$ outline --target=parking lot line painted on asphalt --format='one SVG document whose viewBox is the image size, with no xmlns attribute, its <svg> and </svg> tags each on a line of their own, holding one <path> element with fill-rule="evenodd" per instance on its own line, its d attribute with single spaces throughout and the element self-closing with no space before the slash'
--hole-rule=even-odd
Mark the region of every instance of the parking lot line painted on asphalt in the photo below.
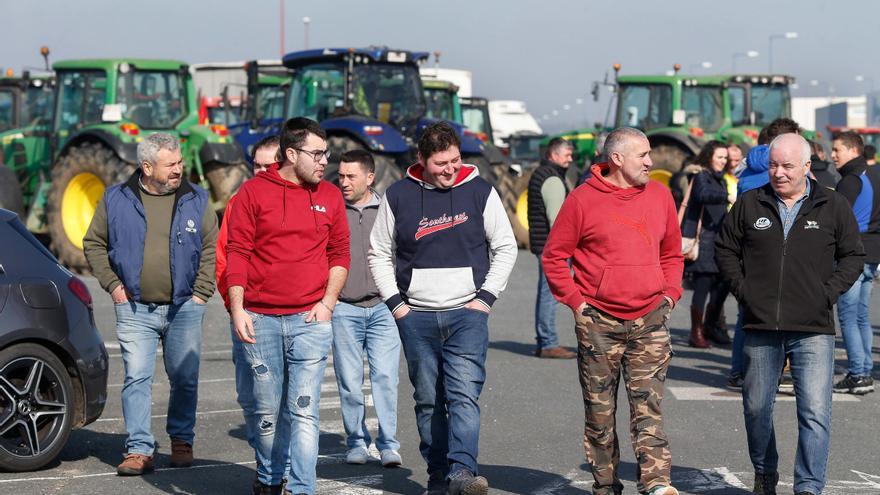
<svg viewBox="0 0 880 495">
<path fill-rule="evenodd" d="M 339 408 L 341 404 L 340 399 L 338 397 L 334 398 L 321 399 L 319 407 L 320 410 L 333 409 Z M 241 408 L 235 408 L 233 409 L 205 410 L 196 412 L 196 416 L 214 415 L 219 414 L 238 413 L 242 412 Z M 97 422 L 109 422 L 122 421 L 123 417 L 113 417 L 109 418 L 101 418 L 95 421 Z M 368 394 L 364 396 L 366 405 L 371 407 L 373 404 L 372 396 Z M 159 415 L 150 415 L 151 419 L 157 419 L 166 418 L 167 414 L 163 414 Z"/>
<path fill-rule="evenodd" d="M 675 399 L 685 401 L 742 401 L 742 396 L 740 392 L 718 387 L 681 387 L 667 386 L 667 390 L 672 393 Z M 834 394 L 832 400 L 835 402 L 860 402 L 860 399 L 856 396 L 848 394 Z M 791 402 L 795 401 L 795 396 L 786 394 L 777 394 L 776 398 L 776 402 Z"/>
</svg>

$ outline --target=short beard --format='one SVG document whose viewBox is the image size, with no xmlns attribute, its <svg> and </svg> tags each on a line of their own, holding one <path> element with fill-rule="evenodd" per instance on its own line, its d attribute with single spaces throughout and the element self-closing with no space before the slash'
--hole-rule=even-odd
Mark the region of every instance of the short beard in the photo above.
<svg viewBox="0 0 880 495">
<path fill-rule="evenodd" d="M 319 183 L 321 179 L 314 177 L 314 168 L 312 169 L 312 173 L 307 175 L 303 169 L 299 164 L 294 164 L 294 172 L 297 177 L 301 183 L 306 184 L 315 185 Z"/>
</svg>

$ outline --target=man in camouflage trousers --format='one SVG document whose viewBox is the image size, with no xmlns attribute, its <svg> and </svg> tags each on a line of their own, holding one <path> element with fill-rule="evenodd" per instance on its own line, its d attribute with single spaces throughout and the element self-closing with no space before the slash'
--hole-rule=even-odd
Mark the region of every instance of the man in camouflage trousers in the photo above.
<svg viewBox="0 0 880 495">
<path fill-rule="evenodd" d="M 543 264 L 551 290 L 556 298 L 574 310 L 578 343 L 578 362 L 585 409 L 585 452 L 595 480 L 592 491 L 597 495 L 618 495 L 624 488 L 618 476 L 619 450 L 615 427 L 615 416 L 619 378 L 622 370 L 631 410 L 630 427 L 637 465 L 639 493 L 653 495 L 677 495 L 678 491 L 670 484 L 671 457 L 667 438 L 662 428 L 661 402 L 666 374 L 672 352 L 666 323 L 675 301 L 680 298 L 683 267 L 680 232 L 673 200 L 669 191 L 658 183 L 649 181 L 648 172 L 652 165 L 648 140 L 639 130 L 619 127 L 608 136 L 605 147 L 607 162 L 594 166 L 592 177 L 566 199 L 551 230 L 543 255 Z M 573 279 L 568 263 L 570 259 L 574 273 Z"/>
</svg>

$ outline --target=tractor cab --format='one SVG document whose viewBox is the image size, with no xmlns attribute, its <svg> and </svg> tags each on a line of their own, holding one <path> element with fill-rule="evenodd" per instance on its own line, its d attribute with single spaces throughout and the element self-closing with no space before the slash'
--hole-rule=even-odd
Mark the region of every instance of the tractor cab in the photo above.
<svg viewBox="0 0 880 495">
<path fill-rule="evenodd" d="M 486 98 L 474 97 L 463 97 L 459 99 L 461 108 L 462 120 L 466 130 L 485 143 L 493 143 L 494 139 L 490 116 L 488 108 L 488 101 Z"/>
<path fill-rule="evenodd" d="M 791 118 L 791 103 L 790 86 L 795 81 L 793 77 L 784 75 L 733 75 L 728 78 L 726 90 L 730 117 L 732 128 L 724 133 L 727 140 L 738 144 L 742 143 L 751 146 L 756 145 L 759 130 L 779 118 Z"/>
<path fill-rule="evenodd" d="M 304 116 L 322 122 L 334 118 L 349 116 L 358 116 L 374 120 L 399 130 L 405 135 L 412 134 L 425 114 L 426 108 L 418 67 L 419 63 L 428 57 L 427 52 L 412 52 L 375 47 L 363 49 L 327 49 L 309 50 L 291 53 L 284 57 L 283 64 L 294 71 L 291 85 L 288 115 Z"/>
<path fill-rule="evenodd" d="M 426 111 L 425 116 L 431 119 L 448 121 L 463 124 L 461 104 L 458 95 L 458 86 L 450 82 L 422 75 L 422 80 L 423 90 L 426 103 Z"/>
<path fill-rule="evenodd" d="M 50 121 L 53 103 L 54 78 L 49 76 L 31 76 L 27 71 L 20 77 L 6 77 L 0 78 L 0 133 L 21 129 L 34 128 L 47 125 Z"/>
</svg>

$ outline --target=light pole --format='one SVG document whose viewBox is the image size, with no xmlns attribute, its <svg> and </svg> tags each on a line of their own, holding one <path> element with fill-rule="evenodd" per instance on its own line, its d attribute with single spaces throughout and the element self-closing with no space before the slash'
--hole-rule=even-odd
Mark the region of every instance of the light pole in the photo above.
<svg viewBox="0 0 880 495">
<path fill-rule="evenodd" d="M 733 53 L 732 58 L 732 73 L 736 75 L 736 62 L 737 58 L 743 57 L 748 58 L 755 58 L 759 56 L 759 52 L 754 50 L 750 50 L 746 52 L 741 52 Z"/>
<path fill-rule="evenodd" d="M 308 49 L 309 45 L 309 25 L 311 21 L 310 17 L 307 16 L 302 18 L 302 21 L 304 25 L 304 49 Z"/>
<path fill-rule="evenodd" d="M 709 69 L 713 67 L 713 63 L 708 61 L 704 61 L 696 64 L 691 64 L 689 70 L 693 71 L 695 67 L 696 68 L 700 68 L 708 70 Z"/>
<path fill-rule="evenodd" d="M 279 17 L 280 25 L 280 57 L 284 58 L 283 57 L 285 53 L 285 17 L 284 0 L 279 0 L 280 13 Z"/>
<path fill-rule="evenodd" d="M 798 38 L 798 32 L 787 32 L 782 34 L 774 34 L 769 37 L 768 46 L 768 57 L 769 73 L 772 74 L 773 72 L 773 41 L 776 39 L 794 39 Z"/>
</svg>

